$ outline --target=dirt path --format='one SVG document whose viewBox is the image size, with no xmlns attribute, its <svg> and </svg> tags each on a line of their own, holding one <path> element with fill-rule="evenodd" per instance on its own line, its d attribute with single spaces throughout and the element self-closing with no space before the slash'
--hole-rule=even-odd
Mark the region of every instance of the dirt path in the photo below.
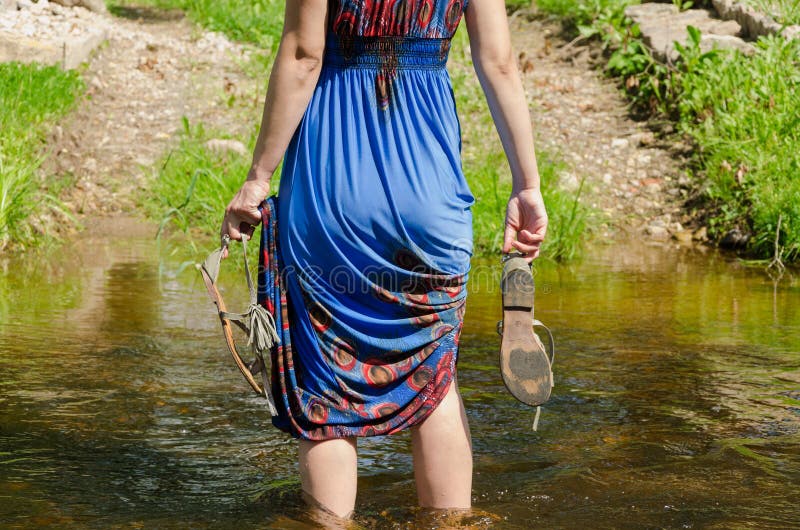
<svg viewBox="0 0 800 530">
<path fill-rule="evenodd" d="M 232 91 L 253 102 L 250 112 L 257 112 L 261 104 L 259 88 L 239 67 L 249 50 L 218 34 L 202 31 L 178 14 L 144 10 L 128 10 L 126 18 L 114 17 L 110 41 L 97 53 L 85 75 L 91 97 L 54 132 L 52 152 L 44 169 L 59 174 L 73 174 L 76 180 L 63 195 L 69 207 L 80 214 L 131 212 L 135 206 L 136 189 L 147 184 L 163 154 L 176 143 L 182 117 L 233 133 L 242 131 L 252 121 L 224 104 Z M 534 19 L 529 11 L 516 12 L 511 18 L 513 43 L 519 55 L 539 146 L 560 154 L 570 167 L 562 184 L 573 191 L 586 178 L 585 199 L 608 215 L 607 234 L 641 232 L 654 239 L 666 239 L 679 230 L 680 154 L 659 143 L 645 125 L 629 119 L 625 101 L 612 82 L 593 66 L 598 51 L 591 47 L 574 48 L 567 54 L 558 51 L 565 43 L 555 36 L 559 28 Z"/>
<path fill-rule="evenodd" d="M 576 190 L 584 177 L 588 186 L 587 201 L 606 213 L 610 219 L 609 234 L 622 232 L 626 234 L 642 232 L 652 239 L 668 239 L 672 233 L 681 232 L 679 206 L 681 186 L 689 184 L 681 176 L 681 146 L 660 143 L 644 123 L 637 123 L 629 117 L 625 100 L 612 81 L 605 78 L 595 66 L 600 51 L 594 47 L 572 47 L 565 51 L 560 50 L 567 43 L 558 37 L 559 27 L 534 18 L 533 11 L 517 11 L 511 18 L 513 44 L 520 57 L 520 64 L 530 104 L 537 145 L 551 152 L 559 152 L 570 167 L 563 180 L 565 188 Z"/>
<path fill-rule="evenodd" d="M 44 169 L 58 175 L 73 174 L 74 182 L 61 196 L 75 213 L 87 215 L 133 211 L 136 189 L 145 185 L 157 168 L 157 162 L 177 141 L 182 125 L 181 117 L 186 116 L 192 124 L 201 120 L 207 128 L 237 133 L 250 126 L 250 121 L 241 119 L 225 104 L 232 92 L 251 98 L 258 96 L 257 84 L 246 76 L 239 65 L 247 58 L 248 50 L 218 34 L 200 30 L 180 14 L 130 8 L 125 15 L 131 18 L 114 17 L 109 41 L 97 51 L 84 75 L 90 97 L 54 131 L 50 155 Z"/>
</svg>

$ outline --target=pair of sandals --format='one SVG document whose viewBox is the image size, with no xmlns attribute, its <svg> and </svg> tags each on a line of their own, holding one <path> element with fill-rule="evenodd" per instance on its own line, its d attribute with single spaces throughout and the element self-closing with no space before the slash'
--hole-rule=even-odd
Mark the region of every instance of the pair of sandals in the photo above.
<svg viewBox="0 0 800 530">
<path fill-rule="evenodd" d="M 535 286 L 530 266 L 521 254 L 508 254 L 503 257 L 503 269 L 501 283 L 503 303 L 503 319 L 497 323 L 497 331 L 502 337 L 500 348 L 500 368 L 503 381 L 509 392 L 522 403 L 537 408 L 532 430 L 537 430 L 541 410 L 540 406 L 549 400 L 553 384 L 554 341 L 551 331 L 534 317 L 534 302 Z M 275 324 L 271 316 L 257 301 L 255 286 L 247 263 L 246 238 L 242 242 L 246 278 L 250 294 L 250 306 L 244 314 L 229 312 L 217 287 L 222 252 L 230 243 L 230 238 L 225 236 L 219 249 L 213 251 L 203 263 L 197 265 L 211 300 L 216 307 L 227 346 L 237 367 L 253 390 L 267 399 L 269 411 L 273 416 L 277 414 L 274 399 L 270 392 L 269 375 L 270 370 L 269 349 L 279 341 Z M 232 332 L 232 324 L 238 325 L 248 336 L 249 342 L 255 359 L 249 363 L 244 360 L 235 345 Z M 534 328 L 542 327 L 549 337 L 549 354 Z M 255 379 L 261 375 L 261 384 Z"/>
<path fill-rule="evenodd" d="M 509 392 L 517 399 L 527 405 L 537 407 L 532 430 L 537 430 L 542 405 L 549 400 L 554 383 L 552 369 L 555 353 L 553 336 L 549 328 L 534 317 L 534 304 L 535 286 L 531 268 L 522 255 L 514 253 L 503 256 L 503 269 L 501 283 L 503 311 L 503 319 L 497 325 L 497 331 L 502 337 L 500 348 L 500 368 L 503 381 Z M 550 343 L 547 350 L 539 337 L 533 329 L 540 326 L 547 334 Z"/>
</svg>

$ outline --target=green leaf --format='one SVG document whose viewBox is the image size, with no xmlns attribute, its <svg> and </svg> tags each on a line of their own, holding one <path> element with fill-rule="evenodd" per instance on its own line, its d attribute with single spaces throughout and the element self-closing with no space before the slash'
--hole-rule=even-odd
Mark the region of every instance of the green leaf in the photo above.
<svg viewBox="0 0 800 530">
<path fill-rule="evenodd" d="M 699 29 L 691 25 L 687 26 L 688 33 L 691 44 L 696 47 L 699 46 L 701 39 L 701 33 Z"/>
</svg>

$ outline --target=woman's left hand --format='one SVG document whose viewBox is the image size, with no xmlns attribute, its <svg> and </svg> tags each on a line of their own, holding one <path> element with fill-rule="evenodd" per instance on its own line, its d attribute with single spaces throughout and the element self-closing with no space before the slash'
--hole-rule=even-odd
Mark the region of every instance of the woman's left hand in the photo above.
<svg viewBox="0 0 800 530">
<path fill-rule="evenodd" d="M 541 190 L 537 187 L 513 192 L 508 202 L 505 223 L 503 253 L 510 253 L 513 249 L 523 254 L 528 263 L 539 256 L 540 248 L 546 234 L 548 223 L 548 218 Z"/>
<path fill-rule="evenodd" d="M 233 240 L 241 240 L 244 233 L 249 240 L 256 226 L 261 222 L 261 214 L 258 207 L 264 199 L 268 196 L 270 189 L 269 181 L 248 179 L 233 198 L 226 209 L 220 232 L 220 238 L 227 234 Z M 224 248 L 222 254 L 223 259 L 228 256 L 228 249 Z"/>
</svg>

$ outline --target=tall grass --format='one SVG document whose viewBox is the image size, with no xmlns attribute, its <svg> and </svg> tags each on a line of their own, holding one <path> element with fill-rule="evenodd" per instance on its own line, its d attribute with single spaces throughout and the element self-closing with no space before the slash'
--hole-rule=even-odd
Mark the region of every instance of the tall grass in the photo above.
<svg viewBox="0 0 800 530">
<path fill-rule="evenodd" d="M 41 152 L 46 134 L 56 121 L 72 108 L 84 88 L 84 84 L 79 74 L 73 71 L 63 71 L 59 68 L 15 63 L 0 63 L 0 250 L 11 243 L 24 244 L 33 244 L 37 230 L 29 223 L 32 212 L 58 208 L 56 198 L 48 195 L 36 172 L 42 160 Z"/>
<path fill-rule="evenodd" d="M 222 131 L 207 130 L 203 123 L 191 124 L 184 118 L 180 142 L 176 148 L 168 153 L 161 165 L 144 201 L 145 212 L 151 217 L 161 221 L 160 233 L 168 227 L 203 239 L 207 236 L 217 236 L 220 227 L 224 210 L 244 180 L 250 165 L 249 158 L 230 153 L 211 152 L 204 144 L 211 138 L 231 138 Z M 232 138 L 244 142 L 252 151 L 256 136 L 254 132 L 246 137 Z M 272 189 L 277 191 L 280 167 L 272 181 Z"/>
<path fill-rule="evenodd" d="M 737 52 L 707 53 L 702 61 L 685 60 L 683 68 L 674 78 L 680 98 L 673 104 L 680 128 L 693 137 L 701 149 L 696 158 L 706 177 L 706 195 L 713 208 L 711 226 L 720 235 L 733 228 L 752 234 L 749 248 L 759 256 L 768 257 L 773 253 L 778 221 L 782 219 L 778 240 L 786 260 L 800 260 L 800 42 L 786 40 L 780 37 L 769 37 L 758 40 L 756 53 L 748 58 Z M 683 55 L 686 59 L 703 56 L 696 50 L 687 49 Z"/>
</svg>

